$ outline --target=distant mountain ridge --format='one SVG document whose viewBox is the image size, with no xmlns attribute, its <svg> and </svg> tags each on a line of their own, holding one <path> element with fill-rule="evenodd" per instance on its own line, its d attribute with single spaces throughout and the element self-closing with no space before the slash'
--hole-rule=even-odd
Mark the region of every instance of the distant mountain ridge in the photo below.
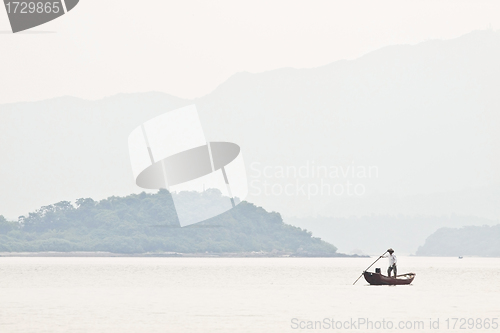
<svg viewBox="0 0 500 333">
<path fill-rule="evenodd" d="M 361 216 L 375 214 L 473 215 L 491 219 L 500 218 L 500 208 L 493 203 L 500 199 L 500 156 L 499 143 L 500 73 L 500 33 L 491 31 L 479 31 L 448 41 L 430 41 L 411 46 L 407 45 L 385 47 L 352 61 L 341 61 L 313 69 L 280 69 L 258 74 L 240 73 L 233 76 L 211 93 L 195 100 L 184 100 L 161 93 L 122 94 L 96 101 L 87 101 L 66 97 L 38 102 L 0 105 L 0 154 L 3 158 L 0 174 L 0 212 L 14 218 L 40 206 L 70 198 L 91 197 L 98 199 L 141 191 L 134 183 L 130 169 L 127 147 L 129 131 L 144 121 L 164 112 L 193 103 L 197 105 L 207 139 L 211 141 L 230 141 L 240 145 L 249 173 L 249 181 L 261 188 L 264 180 L 281 187 L 295 183 L 296 179 L 256 177 L 250 166 L 258 162 L 261 169 L 267 166 L 300 166 L 313 162 L 317 165 L 347 165 L 378 166 L 379 177 L 360 179 L 332 179 L 331 183 L 357 182 L 364 186 L 366 193 L 360 197 L 325 195 L 259 195 L 251 190 L 248 200 L 268 209 L 281 212 L 285 216 Z M 306 184 L 320 181 L 316 179 L 300 179 Z"/>
</svg>

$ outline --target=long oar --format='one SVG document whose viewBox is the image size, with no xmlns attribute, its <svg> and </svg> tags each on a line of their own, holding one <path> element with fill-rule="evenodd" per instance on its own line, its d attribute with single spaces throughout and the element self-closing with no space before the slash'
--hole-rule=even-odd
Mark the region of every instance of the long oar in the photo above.
<svg viewBox="0 0 500 333">
<path fill-rule="evenodd" d="M 364 272 L 368 270 L 370 268 L 383 256 L 388 252 L 386 251 L 380 256 L 379 257 L 379 258 L 372 263 L 368 268 L 363 271 L 363 272 L 353 284 L 353 285 L 363 276 Z"/>
</svg>

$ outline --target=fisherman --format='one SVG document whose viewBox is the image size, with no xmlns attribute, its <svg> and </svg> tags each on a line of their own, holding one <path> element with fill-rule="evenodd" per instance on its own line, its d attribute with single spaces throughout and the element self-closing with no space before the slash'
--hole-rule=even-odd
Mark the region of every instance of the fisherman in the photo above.
<svg viewBox="0 0 500 333">
<path fill-rule="evenodd" d="M 389 265 L 387 273 L 388 273 L 388 277 L 391 277 L 391 272 L 394 271 L 394 278 L 398 277 L 397 276 L 397 258 L 395 254 L 394 256 L 394 250 L 391 248 L 386 251 L 389 252 L 389 255 L 385 256 L 381 256 L 381 258 L 388 258 L 389 260 Z"/>
</svg>

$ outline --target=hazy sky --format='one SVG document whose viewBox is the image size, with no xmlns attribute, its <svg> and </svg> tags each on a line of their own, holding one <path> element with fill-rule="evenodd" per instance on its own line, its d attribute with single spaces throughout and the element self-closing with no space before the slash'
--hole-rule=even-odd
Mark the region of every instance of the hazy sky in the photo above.
<svg viewBox="0 0 500 333">
<path fill-rule="evenodd" d="M 6 12 L 0 9 L 0 68 L 1 72 L 0 103 L 37 100 L 66 95 L 95 99 L 119 93 L 151 91 L 162 91 L 179 97 L 192 98 L 207 94 L 234 73 L 243 71 L 258 72 L 284 67 L 317 67 L 337 60 L 355 58 L 375 49 L 391 44 L 413 44 L 430 39 L 447 39 L 456 37 L 474 30 L 500 27 L 500 1 L 494 1 L 305 1 L 152 1 L 110 0 L 102 1 L 82 0 L 75 9 L 58 19 L 24 33 L 11 34 Z"/>
</svg>

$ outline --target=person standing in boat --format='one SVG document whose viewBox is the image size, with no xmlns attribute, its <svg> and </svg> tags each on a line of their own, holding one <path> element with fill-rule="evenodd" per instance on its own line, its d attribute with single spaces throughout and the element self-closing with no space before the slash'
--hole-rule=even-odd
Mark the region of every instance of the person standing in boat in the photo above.
<svg viewBox="0 0 500 333">
<path fill-rule="evenodd" d="M 381 256 L 381 258 L 388 258 L 389 260 L 389 265 L 387 273 L 388 273 L 388 277 L 391 277 L 391 272 L 394 271 L 394 278 L 398 277 L 397 276 L 397 258 L 395 254 L 394 255 L 394 250 L 391 248 L 386 251 L 389 252 L 389 255 L 385 256 Z"/>
</svg>

